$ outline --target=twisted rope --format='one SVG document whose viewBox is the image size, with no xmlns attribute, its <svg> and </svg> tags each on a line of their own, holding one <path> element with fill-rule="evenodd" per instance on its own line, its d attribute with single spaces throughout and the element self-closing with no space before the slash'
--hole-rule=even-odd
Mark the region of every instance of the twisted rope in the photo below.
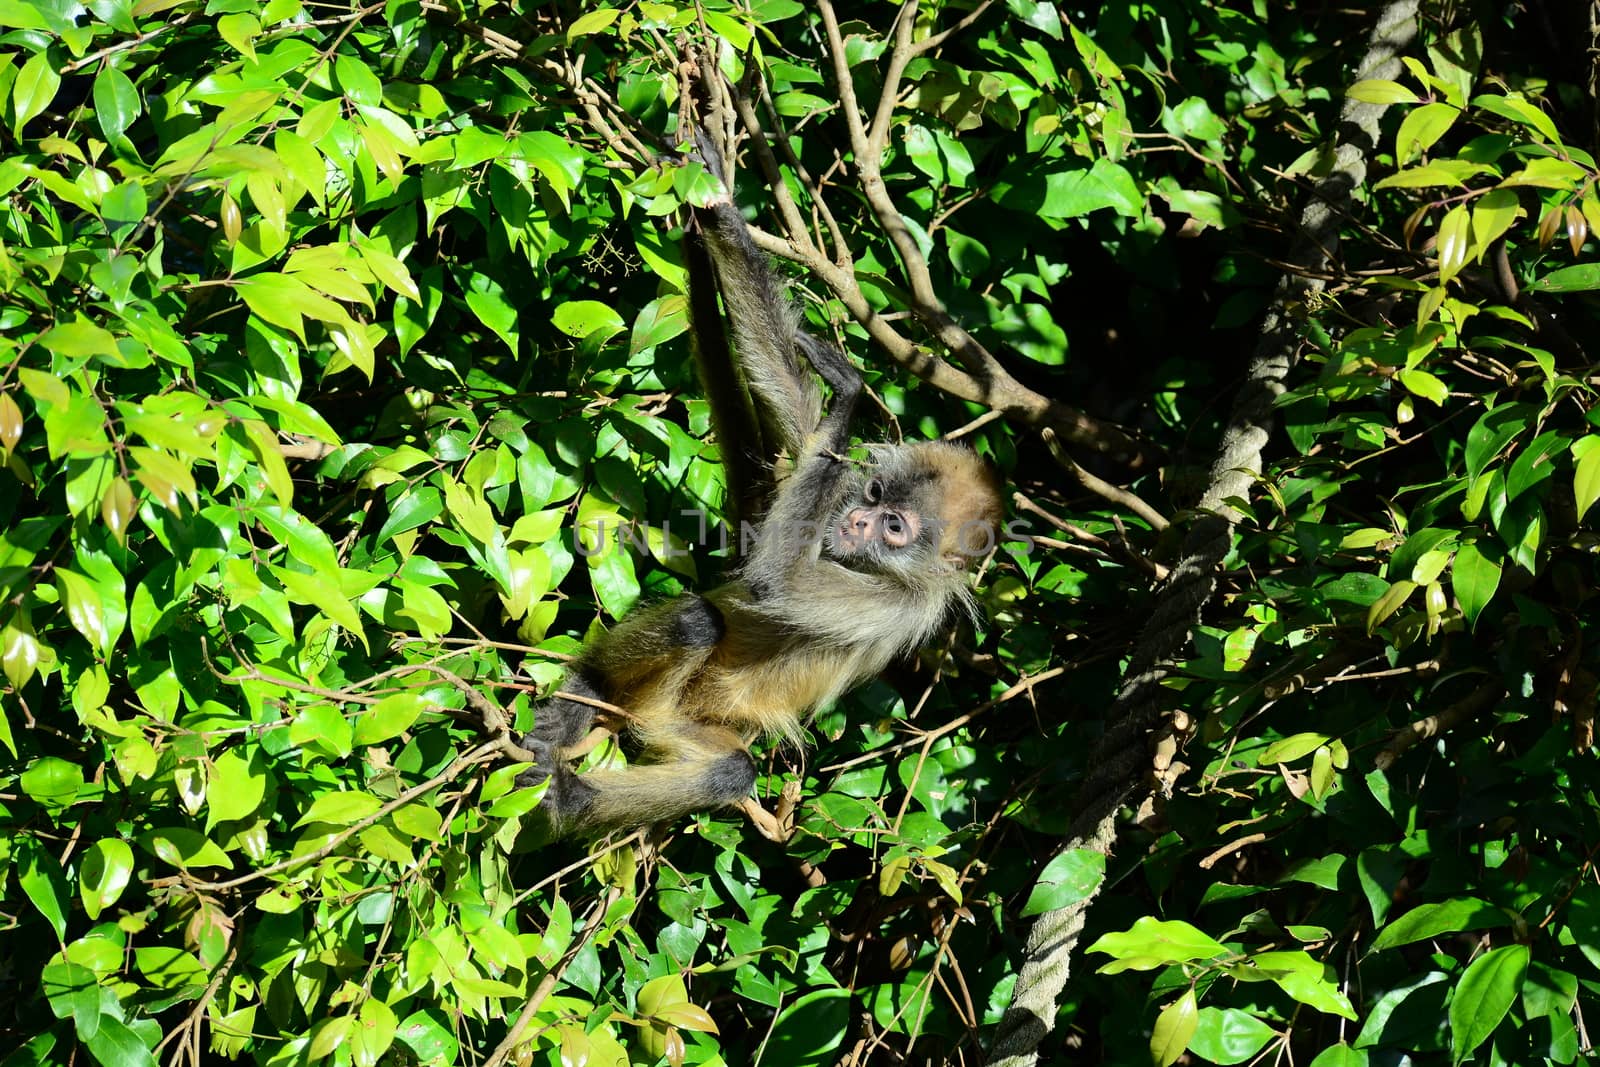
<svg viewBox="0 0 1600 1067">
<path fill-rule="evenodd" d="M 1216 570 L 1228 552 L 1239 512 L 1229 499 L 1246 499 L 1262 468 L 1262 453 L 1271 435 L 1271 407 L 1296 359 L 1301 330 L 1296 312 L 1324 289 L 1323 276 L 1338 247 L 1338 222 L 1365 181 L 1368 155 L 1376 147 L 1383 106 L 1346 99 L 1337 130 L 1332 170 L 1315 188 L 1299 217 L 1300 233 L 1290 260 L 1305 273 L 1287 273 L 1278 283 L 1242 387 L 1220 440 L 1208 487 L 1184 543 L 1182 557 L 1158 595 L 1154 611 L 1141 634 L 1109 718 L 1111 724 L 1088 760 L 1090 771 L 1075 800 L 1077 814 L 1059 851 L 1091 849 L 1109 853 L 1115 841 L 1117 812 L 1148 776 L 1148 736 L 1163 718 L 1157 693 L 1187 647 L 1201 610 L 1216 590 Z M 1053 1027 L 1059 996 L 1069 975 L 1071 956 L 1097 891 L 1081 901 L 1040 915 L 1031 929 L 1011 1003 L 996 1032 L 989 1061 L 992 1067 L 1033 1067 L 1039 1045 Z M 1356 73 L 1356 79 L 1394 78 L 1400 71 L 1399 55 L 1416 36 L 1419 0 L 1393 0 L 1381 10 Z"/>
</svg>

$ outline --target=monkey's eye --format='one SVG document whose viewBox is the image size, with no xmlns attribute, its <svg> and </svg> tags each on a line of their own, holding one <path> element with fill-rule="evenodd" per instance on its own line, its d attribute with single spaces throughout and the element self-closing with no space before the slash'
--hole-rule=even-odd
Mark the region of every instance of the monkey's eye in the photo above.
<svg viewBox="0 0 1600 1067">
<path fill-rule="evenodd" d="M 909 525 L 900 513 L 892 511 L 884 511 L 881 518 L 881 528 L 883 532 L 883 539 L 889 546 L 898 548 L 906 546 L 911 539 Z"/>
<path fill-rule="evenodd" d="M 864 502 L 870 505 L 876 504 L 881 500 L 883 493 L 883 488 L 882 481 L 877 478 L 873 478 L 867 484 L 864 490 Z"/>
</svg>

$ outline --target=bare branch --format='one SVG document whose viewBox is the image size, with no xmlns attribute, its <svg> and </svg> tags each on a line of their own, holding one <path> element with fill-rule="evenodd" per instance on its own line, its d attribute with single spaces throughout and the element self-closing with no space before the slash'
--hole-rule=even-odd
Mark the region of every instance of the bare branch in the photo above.
<svg viewBox="0 0 1600 1067">
<path fill-rule="evenodd" d="M 912 50 L 914 55 L 920 55 L 940 46 L 950 37 L 963 31 L 979 19 L 992 4 L 994 0 L 984 0 L 953 26 L 948 29 L 933 35 L 916 44 Z"/>
<path fill-rule="evenodd" d="M 1087 490 L 1140 516 L 1157 531 L 1166 529 L 1170 524 L 1167 518 L 1135 494 L 1109 483 L 1086 470 L 1064 451 L 1053 428 L 1045 427 L 1040 432 L 1054 459 Z"/>
</svg>

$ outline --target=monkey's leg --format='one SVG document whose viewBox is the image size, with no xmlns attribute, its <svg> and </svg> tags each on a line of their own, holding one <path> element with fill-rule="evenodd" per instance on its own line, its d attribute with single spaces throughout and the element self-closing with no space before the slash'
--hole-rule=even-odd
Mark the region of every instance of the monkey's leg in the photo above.
<svg viewBox="0 0 1600 1067">
<path fill-rule="evenodd" d="M 690 722 L 680 722 L 651 729 L 642 736 L 645 746 L 642 762 L 618 771 L 595 771 L 582 775 L 556 776 L 541 806 L 550 814 L 561 832 L 591 833 L 675 818 L 695 811 L 711 809 L 738 802 L 749 794 L 756 778 L 755 765 L 741 737 L 727 729 Z"/>
<path fill-rule="evenodd" d="M 725 626 L 721 612 L 705 598 L 689 595 L 657 608 L 653 619 L 641 619 L 643 626 L 626 624 L 596 649 L 592 658 L 570 668 L 557 691 L 604 704 L 611 701 L 609 680 L 625 687 L 639 679 L 658 672 L 680 657 L 682 648 L 710 648 L 723 638 Z M 520 743 L 533 751 L 551 750 L 552 759 L 568 758 L 579 753 L 567 752 L 579 745 L 594 726 L 598 707 L 583 700 L 556 696 L 537 709 L 534 728 Z"/>
<path fill-rule="evenodd" d="M 619 695 L 662 684 L 660 679 L 673 669 L 687 663 L 686 649 L 708 653 L 727 633 L 722 612 L 708 600 L 696 595 L 687 595 L 631 617 L 589 651 L 583 660 L 568 671 L 558 691 L 607 704 Z M 540 755 L 534 767 L 518 776 L 518 784 L 527 787 L 553 777 L 546 806 L 557 808 L 565 806 L 559 797 L 571 794 L 575 804 L 583 792 L 568 764 L 594 746 L 583 744 L 595 726 L 597 707 L 579 700 L 556 696 L 537 709 L 534 729 L 521 740 L 521 746 Z"/>
</svg>

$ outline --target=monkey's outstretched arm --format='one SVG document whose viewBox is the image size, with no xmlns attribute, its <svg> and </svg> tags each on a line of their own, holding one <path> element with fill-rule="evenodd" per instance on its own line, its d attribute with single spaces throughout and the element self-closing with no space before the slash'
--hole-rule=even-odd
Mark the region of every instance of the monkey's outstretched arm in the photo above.
<svg viewBox="0 0 1600 1067">
<path fill-rule="evenodd" d="M 744 380 L 794 466 L 766 516 L 747 570 L 758 592 L 794 577 L 794 568 L 813 558 L 823 532 L 818 524 L 831 513 L 843 470 L 838 455 L 848 447 L 850 427 L 862 385 L 860 375 L 839 349 L 801 330 L 796 309 L 790 303 L 765 254 L 755 247 L 744 220 L 728 194 L 727 168 L 707 136 L 697 135 L 697 153 L 723 185 L 724 197 L 692 213 L 717 277 Z M 821 413 L 821 399 L 812 373 L 800 362 L 802 356 L 830 387 L 834 397 L 825 418 Z"/>
<path fill-rule="evenodd" d="M 772 270 L 768 257 L 753 245 L 743 216 L 732 202 L 727 168 L 708 138 L 699 133 L 696 144 L 699 157 L 723 185 L 723 194 L 706 207 L 692 209 L 692 217 L 712 264 L 742 378 L 760 411 L 762 425 L 769 433 L 767 462 L 780 450 L 796 460 L 821 419 L 821 397 L 814 380 L 799 361 L 798 313 Z"/>
</svg>

